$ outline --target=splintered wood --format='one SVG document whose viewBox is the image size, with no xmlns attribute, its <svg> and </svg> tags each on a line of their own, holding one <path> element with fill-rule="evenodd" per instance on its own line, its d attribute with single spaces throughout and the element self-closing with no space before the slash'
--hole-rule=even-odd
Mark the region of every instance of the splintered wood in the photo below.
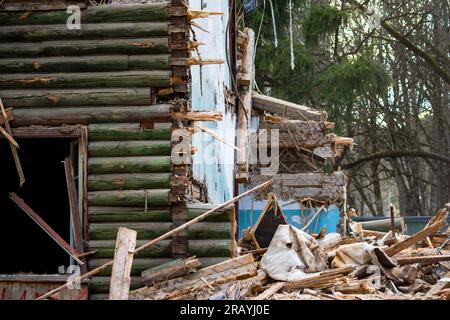
<svg viewBox="0 0 450 320">
<path fill-rule="evenodd" d="M 425 237 L 433 238 L 439 235 L 449 235 L 438 232 L 445 226 L 448 213 L 445 208 L 445 212 L 439 212 L 423 229 L 411 236 L 406 236 L 396 232 L 397 242 L 392 242 L 390 236 L 396 225 L 394 219 L 389 219 L 389 224 L 366 225 L 366 227 L 386 227 L 388 232 L 365 230 L 361 226 L 353 237 L 342 238 L 336 233 L 326 241 L 317 241 L 318 245 L 325 252 L 328 259 L 328 269 L 320 272 L 306 273 L 297 281 L 278 281 L 271 278 L 270 268 L 263 271 L 264 261 L 257 262 L 261 255 L 269 253 L 274 241 L 270 242 L 269 249 L 248 251 L 244 255 L 198 270 L 199 264 L 195 256 L 185 260 L 176 260 L 143 272 L 143 280 L 147 282 L 147 286 L 130 292 L 129 299 L 140 300 L 157 300 L 161 299 L 180 300 L 318 300 L 443 300 L 450 299 L 450 269 L 441 264 L 450 261 L 450 253 L 445 242 L 440 247 L 432 243 L 433 249 L 423 244 Z M 333 268 L 332 260 L 337 256 L 335 252 L 345 249 L 338 257 L 346 256 L 355 258 L 349 260 L 343 265 Z"/>
</svg>

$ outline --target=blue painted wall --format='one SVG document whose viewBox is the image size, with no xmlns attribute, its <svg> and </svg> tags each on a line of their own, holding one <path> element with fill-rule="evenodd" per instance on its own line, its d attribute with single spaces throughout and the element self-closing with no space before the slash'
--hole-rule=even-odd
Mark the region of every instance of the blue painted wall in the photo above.
<svg viewBox="0 0 450 320">
<path fill-rule="evenodd" d="M 206 184 L 209 198 L 211 203 L 221 203 L 233 198 L 235 159 L 235 150 L 231 147 L 205 133 L 196 133 L 193 137 L 193 144 L 198 150 L 193 157 L 193 174 L 196 179 Z M 226 88 L 231 88 L 230 74 L 227 63 L 222 64 L 191 67 L 192 85 L 192 106 L 194 110 L 209 111 L 221 111 L 223 115 L 223 122 L 199 122 L 201 126 L 212 129 L 227 140 L 234 143 L 235 139 L 235 129 L 236 117 L 230 106 L 226 106 L 224 93 Z M 197 41 L 205 44 L 198 47 L 201 58 L 206 59 L 222 59 L 226 61 L 229 50 L 227 45 L 228 1 L 224 0 L 207 1 L 207 7 L 202 11 L 217 12 L 224 12 L 223 16 L 211 16 L 206 19 L 197 19 L 194 21 L 209 32 L 207 33 L 193 26 Z M 189 0 L 189 7 L 195 10 L 202 10 L 200 0 Z M 197 53 L 193 52 L 194 58 Z"/>
</svg>

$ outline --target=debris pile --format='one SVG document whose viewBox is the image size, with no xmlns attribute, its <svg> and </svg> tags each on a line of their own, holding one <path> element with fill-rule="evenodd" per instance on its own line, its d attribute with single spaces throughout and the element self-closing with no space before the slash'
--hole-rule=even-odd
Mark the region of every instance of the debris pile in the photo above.
<svg viewBox="0 0 450 320">
<path fill-rule="evenodd" d="M 336 233 L 317 235 L 311 235 L 290 225 L 276 223 L 276 232 L 271 234 L 270 246 L 250 251 L 238 257 L 201 269 L 199 261 L 194 257 L 184 260 L 180 259 L 142 272 L 143 280 L 147 286 L 130 292 L 129 299 L 138 300 L 178 299 L 197 300 L 264 300 L 268 299 L 311 300 L 431 300 L 450 299 L 450 228 L 442 232 L 447 225 L 448 209 L 441 209 L 422 230 L 411 236 L 404 235 L 396 230 L 396 220 L 392 219 L 392 229 L 385 232 L 364 229 L 360 223 L 349 221 L 349 235 L 344 237 Z"/>
</svg>

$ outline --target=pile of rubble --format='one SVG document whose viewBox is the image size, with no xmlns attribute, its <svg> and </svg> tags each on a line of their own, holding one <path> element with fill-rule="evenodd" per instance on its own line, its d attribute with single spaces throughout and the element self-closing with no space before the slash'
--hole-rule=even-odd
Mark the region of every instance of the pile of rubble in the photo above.
<svg viewBox="0 0 450 320">
<path fill-rule="evenodd" d="M 142 278 L 147 286 L 129 293 L 129 298 L 134 300 L 143 299 L 155 300 L 159 299 L 218 300 L 253 300 L 282 299 L 305 300 L 315 299 L 328 300 L 373 300 L 377 299 L 412 300 L 431 300 L 450 299 L 450 228 L 441 232 L 447 225 L 448 209 L 441 209 L 423 229 L 411 236 L 396 232 L 394 222 L 392 230 L 386 232 L 365 230 L 360 223 L 349 221 L 348 235 L 344 237 L 336 233 L 312 235 L 287 224 L 279 224 L 273 234 L 268 248 L 260 248 L 224 262 L 201 269 L 199 260 L 194 257 L 184 260 L 180 259 L 142 272 Z"/>
</svg>

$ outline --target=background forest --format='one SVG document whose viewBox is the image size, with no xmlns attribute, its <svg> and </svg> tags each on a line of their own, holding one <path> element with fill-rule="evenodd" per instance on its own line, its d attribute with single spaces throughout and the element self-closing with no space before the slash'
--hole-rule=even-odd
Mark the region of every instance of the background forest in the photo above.
<svg viewBox="0 0 450 320">
<path fill-rule="evenodd" d="M 433 214 L 450 200 L 450 103 L 449 99 L 450 77 L 450 2 L 446 0 L 342 0 L 240 0 L 237 7 L 239 25 L 253 28 L 258 40 L 255 60 L 257 89 L 266 94 L 327 111 L 330 121 L 336 122 L 336 134 L 355 138 L 356 146 L 336 167 L 344 168 L 349 177 L 349 205 L 357 209 L 360 215 L 378 216 L 387 214 L 389 202 L 394 203 L 402 215 L 411 216 Z"/>
</svg>

